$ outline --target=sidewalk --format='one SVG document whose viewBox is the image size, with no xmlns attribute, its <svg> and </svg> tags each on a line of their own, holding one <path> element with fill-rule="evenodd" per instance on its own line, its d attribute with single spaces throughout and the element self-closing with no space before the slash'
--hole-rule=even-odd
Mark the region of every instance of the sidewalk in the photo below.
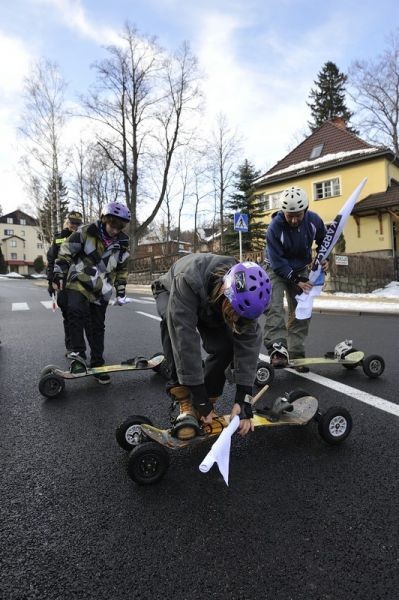
<svg viewBox="0 0 399 600">
<path fill-rule="evenodd" d="M 338 312 L 344 312 L 348 314 L 362 315 L 363 314 L 380 314 L 399 315 L 399 297 L 395 298 L 367 295 L 345 295 L 322 293 L 323 294 L 315 299 L 313 307 L 313 312 L 317 313 Z M 127 293 L 142 294 L 146 295 L 151 293 L 150 285 L 145 285 L 127 284 Z"/>
</svg>

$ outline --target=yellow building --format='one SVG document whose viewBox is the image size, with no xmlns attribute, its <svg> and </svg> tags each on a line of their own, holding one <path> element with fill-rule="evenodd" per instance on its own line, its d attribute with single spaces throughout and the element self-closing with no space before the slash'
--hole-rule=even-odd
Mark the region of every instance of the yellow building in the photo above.
<svg viewBox="0 0 399 600">
<path fill-rule="evenodd" d="M 16 272 L 23 275 L 31 274 L 35 272 L 33 266 L 34 260 L 41 255 L 46 264 L 46 248 L 41 236 L 40 229 L 36 220 L 21 210 L 17 210 L 0 217 L 0 245 L 7 268 L 8 272 Z"/>
<path fill-rule="evenodd" d="M 367 181 L 360 198 L 353 210 L 344 230 L 345 253 L 369 253 L 375 256 L 397 256 L 399 251 L 399 160 L 390 149 L 370 145 L 346 129 L 344 120 L 337 118 L 332 121 L 326 122 L 267 172 L 255 181 L 255 196 L 266 212 L 265 223 L 269 224 L 273 213 L 279 208 L 278 199 L 281 192 L 287 187 L 296 186 L 303 188 L 309 196 L 309 209 L 319 214 L 326 224 L 333 219 L 349 196 L 362 179 L 366 177 Z"/>
</svg>

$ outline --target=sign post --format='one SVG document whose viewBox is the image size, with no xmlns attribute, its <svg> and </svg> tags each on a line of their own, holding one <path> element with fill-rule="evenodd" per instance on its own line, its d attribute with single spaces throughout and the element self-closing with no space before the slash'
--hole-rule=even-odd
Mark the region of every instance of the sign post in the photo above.
<svg viewBox="0 0 399 600">
<path fill-rule="evenodd" d="M 248 214 L 238 212 L 234 214 L 234 230 L 239 232 L 239 238 L 240 258 L 240 262 L 242 262 L 242 232 L 248 232 Z"/>
</svg>

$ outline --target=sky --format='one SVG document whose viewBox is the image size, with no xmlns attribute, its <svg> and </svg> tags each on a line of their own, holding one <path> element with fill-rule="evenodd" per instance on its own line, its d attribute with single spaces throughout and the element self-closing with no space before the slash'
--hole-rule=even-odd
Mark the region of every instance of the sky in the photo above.
<svg viewBox="0 0 399 600">
<path fill-rule="evenodd" d="M 133 23 L 140 32 L 157 37 L 160 45 L 171 52 L 188 40 L 204 75 L 202 86 L 206 103 L 205 118 L 210 125 L 219 113 L 225 113 L 230 126 L 243 138 L 243 156 L 249 160 L 263 173 L 297 145 L 306 131 L 310 113 L 306 103 L 318 73 L 327 61 L 335 62 L 341 72 L 346 72 L 354 60 L 375 60 L 387 45 L 387 38 L 399 24 L 392 18 L 397 12 L 397 0 L 362 0 L 338 0 L 319 3 L 312 0 L 174 0 L 13 0 L 3 0 L 0 4 L 0 201 L 4 214 L 20 207 L 26 210 L 31 202 L 20 176 L 20 158 L 24 148 L 24 140 L 18 132 L 23 108 L 23 83 L 34 61 L 44 58 L 56 63 L 68 84 L 67 97 L 71 104 L 87 91 L 95 76 L 90 65 L 106 56 L 104 46 L 114 43 L 125 22 Z M 69 140 L 79 139 L 79 126 L 70 124 Z"/>
</svg>

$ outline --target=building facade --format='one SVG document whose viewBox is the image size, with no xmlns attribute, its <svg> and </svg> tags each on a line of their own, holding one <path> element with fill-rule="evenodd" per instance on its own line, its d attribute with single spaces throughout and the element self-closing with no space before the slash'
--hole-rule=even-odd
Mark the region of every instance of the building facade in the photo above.
<svg viewBox="0 0 399 600">
<path fill-rule="evenodd" d="M 283 190 L 292 186 L 302 187 L 307 193 L 309 198 L 309 209 L 319 214 L 326 224 L 331 222 L 352 192 L 363 179 L 367 177 L 367 182 L 344 230 L 345 253 L 365 253 L 377 256 L 397 256 L 399 249 L 399 159 L 388 149 L 371 145 L 347 130 L 343 119 L 337 119 L 325 123 L 267 172 L 255 181 L 255 201 L 261 203 L 266 212 L 265 222 L 266 226 L 270 223 L 273 214 L 278 208 L 278 198 Z"/>
<path fill-rule="evenodd" d="M 38 222 L 31 216 L 20 210 L 16 210 L 0 217 L 0 243 L 1 249 L 6 265 L 8 272 L 16 272 L 22 275 L 34 274 L 33 263 L 37 257 L 41 256 L 45 264 L 46 258 L 47 246 L 42 238 Z"/>
</svg>

